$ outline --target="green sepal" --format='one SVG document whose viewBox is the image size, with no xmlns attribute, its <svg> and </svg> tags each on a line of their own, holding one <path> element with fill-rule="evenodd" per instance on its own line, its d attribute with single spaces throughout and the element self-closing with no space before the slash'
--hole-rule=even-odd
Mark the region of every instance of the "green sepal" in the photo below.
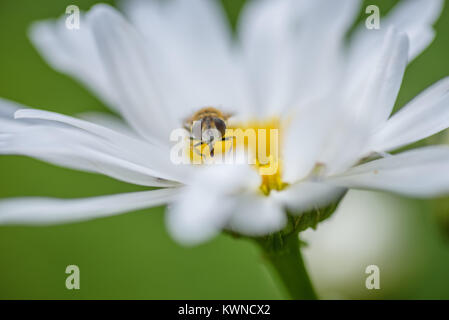
<svg viewBox="0 0 449 320">
<path fill-rule="evenodd" d="M 305 212 L 299 214 L 288 212 L 289 216 L 292 219 L 293 229 L 299 232 L 303 231 L 309 228 L 316 229 L 317 225 L 321 222 L 329 218 L 335 211 L 344 195 L 336 201 L 327 206 L 322 208 L 318 208 Z"/>
</svg>

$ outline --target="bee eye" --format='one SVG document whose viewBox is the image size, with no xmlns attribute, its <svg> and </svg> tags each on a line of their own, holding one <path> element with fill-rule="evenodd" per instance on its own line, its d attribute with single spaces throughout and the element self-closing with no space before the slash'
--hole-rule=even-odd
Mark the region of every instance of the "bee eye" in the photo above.
<svg viewBox="0 0 449 320">
<path fill-rule="evenodd" d="M 220 132 L 222 138 L 223 137 L 225 136 L 226 126 L 225 122 L 222 119 L 216 118 L 215 117 L 214 121 L 216 129 Z"/>
</svg>

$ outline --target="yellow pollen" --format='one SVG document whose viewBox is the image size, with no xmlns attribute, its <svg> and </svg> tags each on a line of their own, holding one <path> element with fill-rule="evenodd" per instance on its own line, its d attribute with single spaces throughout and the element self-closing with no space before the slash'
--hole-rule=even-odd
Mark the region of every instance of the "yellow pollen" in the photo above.
<svg viewBox="0 0 449 320">
<path fill-rule="evenodd" d="M 279 119 L 270 119 L 263 121 L 254 121 L 238 124 L 229 125 L 226 130 L 225 136 L 228 140 L 214 142 L 214 149 L 215 153 L 214 158 L 219 157 L 233 150 L 244 150 L 250 158 L 250 163 L 258 171 L 262 181 L 260 187 L 261 192 L 265 195 L 269 195 L 272 190 L 283 190 L 288 184 L 283 182 L 281 177 L 282 169 L 280 156 L 281 130 L 281 125 Z M 189 154 L 191 163 L 198 164 L 206 163 L 211 160 L 210 151 L 207 144 L 195 147 L 195 140 L 189 144 Z"/>
</svg>

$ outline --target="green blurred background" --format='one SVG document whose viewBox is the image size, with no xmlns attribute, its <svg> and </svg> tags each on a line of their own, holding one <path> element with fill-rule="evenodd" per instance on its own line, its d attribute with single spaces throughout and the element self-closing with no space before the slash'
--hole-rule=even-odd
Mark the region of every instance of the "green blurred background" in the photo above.
<svg viewBox="0 0 449 320">
<path fill-rule="evenodd" d="M 192 248 L 181 247 L 168 236 L 164 223 L 162 207 L 88 222 L 48 227 L 0 227 L 0 298 L 7 299 L 274 299 L 284 298 L 284 293 L 270 276 L 256 247 L 251 243 L 221 236 L 205 244 Z M 420 201 L 385 195 L 367 195 L 363 193 L 360 198 L 368 197 L 376 203 L 382 201 L 390 207 L 388 215 L 367 215 L 368 206 L 347 207 L 361 217 L 362 222 L 371 221 L 367 228 L 382 228 L 372 237 L 384 237 L 385 226 L 391 226 L 388 245 L 399 245 L 396 254 L 376 244 L 376 255 L 370 256 L 370 247 L 365 250 L 366 261 L 355 261 L 355 271 L 348 275 L 337 275 L 326 281 L 326 271 L 346 267 L 344 262 L 359 256 L 351 244 L 371 240 L 353 238 L 330 251 L 315 251 L 313 238 L 306 250 L 309 265 L 320 295 L 326 298 L 426 298 L 449 299 L 449 237 L 445 233 L 444 222 L 449 215 L 441 208 L 448 207 L 448 200 Z M 75 4 L 85 11 L 98 1 L 38 0 L 0 0 L 0 46 L 0 96 L 34 107 L 70 114 L 94 110 L 107 111 L 106 107 L 75 81 L 52 70 L 40 57 L 30 43 L 26 35 L 30 22 L 63 15 L 67 5 Z M 29 158 L 3 155 L 0 159 L 0 198 L 19 196 L 83 197 L 139 190 L 143 188 L 122 183 L 104 176 L 84 173 L 57 167 Z M 409 66 L 398 101 L 399 107 L 429 85 L 449 74 L 449 6 L 436 25 L 437 38 L 428 50 Z M 358 228 L 357 224 L 335 225 L 341 212 L 337 212 L 322 230 L 311 236 L 330 237 L 332 243 L 338 243 L 336 234 L 325 230 L 349 232 Z M 367 291 L 364 285 L 366 263 L 378 264 L 381 269 L 381 290 Z M 71 264 L 79 265 L 81 272 L 81 290 L 70 291 L 65 288 L 65 267 Z M 234 25 L 244 0 L 224 0 L 224 5 Z M 369 2 L 379 5 L 384 13 L 397 1 L 382 0 Z M 401 259 L 389 264 L 391 254 Z M 443 141 L 443 134 L 432 140 Z M 377 219 L 383 219 L 384 224 L 377 224 Z M 379 207 L 381 213 L 389 210 Z"/>
</svg>

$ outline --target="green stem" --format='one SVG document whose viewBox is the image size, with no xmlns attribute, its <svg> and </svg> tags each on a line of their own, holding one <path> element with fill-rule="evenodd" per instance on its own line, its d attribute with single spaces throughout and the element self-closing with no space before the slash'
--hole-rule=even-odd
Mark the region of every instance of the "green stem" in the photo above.
<svg viewBox="0 0 449 320">
<path fill-rule="evenodd" d="M 262 248 L 267 259 L 269 261 L 283 283 L 291 298 L 295 300 L 316 300 L 317 296 L 314 290 L 305 266 L 300 249 L 298 233 L 293 231 L 292 233 L 285 235 L 279 233 L 263 239 L 258 239 L 258 242 Z"/>
</svg>

